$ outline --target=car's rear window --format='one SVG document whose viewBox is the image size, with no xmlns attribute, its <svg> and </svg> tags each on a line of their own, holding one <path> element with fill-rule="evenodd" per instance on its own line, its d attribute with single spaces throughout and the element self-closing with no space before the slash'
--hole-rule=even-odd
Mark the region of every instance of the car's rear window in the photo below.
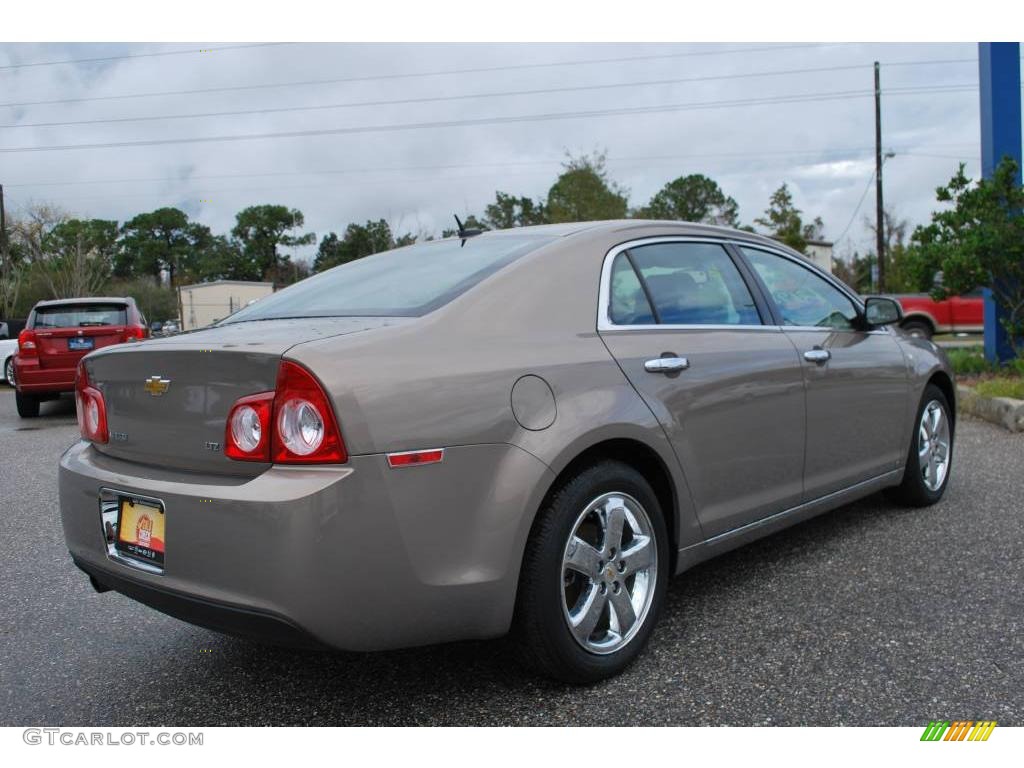
<svg viewBox="0 0 1024 768">
<path fill-rule="evenodd" d="M 85 304 L 78 303 L 65 305 L 49 305 L 35 308 L 33 328 L 60 328 L 117 325 L 127 325 L 127 305 L 120 303 L 107 303 Z"/>
<path fill-rule="evenodd" d="M 419 316 L 439 308 L 511 262 L 553 240 L 551 236 L 505 235 L 491 238 L 485 235 L 461 241 L 457 238 L 422 243 L 357 259 L 314 276 L 252 304 L 224 320 L 226 324 L 246 321 L 306 317 L 347 316 Z"/>
</svg>

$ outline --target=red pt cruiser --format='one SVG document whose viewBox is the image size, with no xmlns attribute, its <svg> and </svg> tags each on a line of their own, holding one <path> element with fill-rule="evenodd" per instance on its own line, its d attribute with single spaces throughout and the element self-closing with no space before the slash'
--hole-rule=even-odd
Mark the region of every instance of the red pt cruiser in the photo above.
<svg viewBox="0 0 1024 768">
<path fill-rule="evenodd" d="M 145 319 L 132 298 L 79 298 L 38 302 L 32 310 L 18 340 L 18 351 L 15 358 L 16 402 L 19 416 L 27 418 L 39 416 L 40 402 L 57 398 L 61 392 L 74 392 L 76 369 L 79 360 L 93 350 L 120 343 L 144 339 L 149 335 Z"/>
</svg>

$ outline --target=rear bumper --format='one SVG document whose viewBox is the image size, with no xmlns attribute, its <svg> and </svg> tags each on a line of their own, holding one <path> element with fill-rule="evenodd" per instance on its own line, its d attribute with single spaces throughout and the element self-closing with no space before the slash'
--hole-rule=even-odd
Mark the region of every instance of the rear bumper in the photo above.
<svg viewBox="0 0 1024 768">
<path fill-rule="evenodd" d="M 113 590 L 178 619 L 226 634 L 277 644 L 298 647 L 322 648 L 322 644 L 283 617 L 241 606 L 199 598 L 141 582 L 122 574 L 101 568 L 73 557 L 73 562 L 101 588 Z"/>
<path fill-rule="evenodd" d="M 66 368 L 42 368 L 36 360 L 26 361 L 17 356 L 14 361 L 16 386 L 19 391 L 28 393 L 69 392 L 74 390 L 76 373 L 76 367 Z"/>
<path fill-rule="evenodd" d="M 502 635 L 510 625 L 523 546 L 550 472 L 542 462 L 519 448 L 502 444 L 448 448 L 442 464 L 391 470 L 382 455 L 355 456 L 344 467 L 318 468 L 273 467 L 253 479 L 187 474 L 130 463 L 99 454 L 88 443 L 78 442 L 63 455 L 60 467 L 60 500 L 65 539 L 75 563 L 101 583 L 173 616 L 221 631 L 301 645 L 320 644 L 346 650 L 367 651 Z M 108 556 L 100 518 L 99 495 L 101 487 L 160 499 L 166 508 L 166 559 L 164 573 L 152 574 Z"/>
</svg>

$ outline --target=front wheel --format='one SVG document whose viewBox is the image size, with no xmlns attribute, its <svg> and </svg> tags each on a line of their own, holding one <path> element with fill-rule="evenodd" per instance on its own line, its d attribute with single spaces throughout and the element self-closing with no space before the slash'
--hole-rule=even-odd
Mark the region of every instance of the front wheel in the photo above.
<svg viewBox="0 0 1024 768">
<path fill-rule="evenodd" d="M 930 383 L 925 389 L 917 414 L 916 427 L 907 458 L 903 481 L 895 491 L 897 499 L 911 506 L 927 506 L 938 502 L 942 497 L 948 484 L 952 466 L 953 450 L 953 424 L 949 402 L 941 390 Z"/>
<path fill-rule="evenodd" d="M 667 530 L 658 500 L 647 480 L 631 466 L 607 459 L 581 471 L 559 487 L 539 515 L 527 543 L 520 580 L 512 638 L 520 660 L 540 673 L 571 683 L 589 683 L 618 674 L 640 654 L 648 640 L 661 609 L 669 574 Z"/>
</svg>

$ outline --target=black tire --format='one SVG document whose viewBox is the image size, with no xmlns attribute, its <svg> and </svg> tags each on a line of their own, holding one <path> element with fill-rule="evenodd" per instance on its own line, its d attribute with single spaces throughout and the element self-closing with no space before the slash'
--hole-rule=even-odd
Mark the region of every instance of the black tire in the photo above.
<svg viewBox="0 0 1024 768">
<path fill-rule="evenodd" d="M 902 483 L 893 490 L 893 495 L 897 501 L 909 506 L 920 507 L 936 504 L 943 496 L 953 469 L 955 425 L 949 403 L 944 393 L 935 385 L 929 384 L 925 389 L 916 414 Z M 942 482 L 934 489 L 930 488 L 926 482 L 921 461 L 921 451 L 924 447 L 921 427 L 924 411 L 933 403 L 938 403 L 948 426 L 948 462 Z"/>
<path fill-rule="evenodd" d="M 16 391 L 16 403 L 18 415 L 23 418 L 34 418 L 39 416 L 40 408 L 40 401 L 37 397 Z"/>
<path fill-rule="evenodd" d="M 4 376 L 9 386 L 15 387 L 14 359 L 12 355 L 5 361 L 4 370 Z"/>
<path fill-rule="evenodd" d="M 909 336 L 931 340 L 934 332 L 932 327 L 928 322 L 921 320 L 908 320 L 901 324 L 901 329 Z"/>
<path fill-rule="evenodd" d="M 510 640 L 521 663 L 536 672 L 568 683 L 589 684 L 620 673 L 642 652 L 660 615 L 669 574 L 669 546 L 664 514 L 650 485 L 642 475 L 630 466 L 616 460 L 604 460 L 580 471 L 557 487 L 535 521 L 528 540 L 519 581 L 515 614 Z M 563 604 L 565 590 L 563 556 L 578 519 L 593 501 L 608 493 L 627 495 L 638 502 L 648 519 L 657 557 L 652 595 L 646 613 L 637 617 L 638 627 L 622 647 L 609 653 L 595 653 L 586 649 L 571 633 Z"/>
</svg>

